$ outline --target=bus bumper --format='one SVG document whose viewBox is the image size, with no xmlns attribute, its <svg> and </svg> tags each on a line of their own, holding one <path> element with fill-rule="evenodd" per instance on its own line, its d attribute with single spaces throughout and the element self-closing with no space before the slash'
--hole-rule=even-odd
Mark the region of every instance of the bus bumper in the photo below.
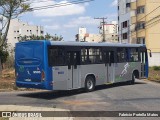
<svg viewBox="0 0 160 120">
<path fill-rule="evenodd" d="M 30 83 L 24 82 L 16 81 L 16 85 L 17 87 L 28 88 L 42 89 L 45 89 L 46 91 L 47 88 L 44 83 L 39 82 L 41 83 L 35 82 Z"/>
</svg>

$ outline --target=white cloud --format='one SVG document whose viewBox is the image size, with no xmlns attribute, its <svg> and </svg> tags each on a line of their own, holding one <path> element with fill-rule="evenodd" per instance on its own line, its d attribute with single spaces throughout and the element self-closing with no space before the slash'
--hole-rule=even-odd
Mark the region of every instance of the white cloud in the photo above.
<svg viewBox="0 0 160 120">
<path fill-rule="evenodd" d="M 45 25 L 44 28 L 47 29 L 52 30 L 56 30 L 62 28 L 60 26 L 56 24 L 57 25 Z"/>
<path fill-rule="evenodd" d="M 42 2 L 36 3 L 32 3 L 31 6 L 33 8 L 45 6 L 49 6 L 48 7 L 52 5 L 59 4 L 63 4 L 67 3 L 68 5 L 68 3 L 72 5 L 63 6 L 61 7 L 57 7 L 45 9 L 37 10 L 33 11 L 33 13 L 35 16 L 46 17 L 61 16 L 72 15 L 79 14 L 83 14 L 85 11 L 85 6 L 87 5 L 73 4 L 70 3 L 66 0 L 59 2 L 54 1 Z"/>
<path fill-rule="evenodd" d="M 117 6 L 118 4 L 118 0 L 114 0 L 111 5 L 113 7 Z"/>
<path fill-rule="evenodd" d="M 117 21 L 118 17 L 118 14 L 116 13 L 110 13 L 112 14 L 108 14 L 104 15 L 107 16 L 107 20 L 108 22 L 113 21 Z"/>
<path fill-rule="evenodd" d="M 69 27 L 67 28 L 76 27 L 80 27 L 88 25 L 98 25 L 99 24 L 99 20 L 97 20 L 88 16 L 84 16 L 86 17 L 80 17 L 75 19 L 75 18 L 71 20 L 68 24 L 64 25 L 64 27 Z"/>
</svg>

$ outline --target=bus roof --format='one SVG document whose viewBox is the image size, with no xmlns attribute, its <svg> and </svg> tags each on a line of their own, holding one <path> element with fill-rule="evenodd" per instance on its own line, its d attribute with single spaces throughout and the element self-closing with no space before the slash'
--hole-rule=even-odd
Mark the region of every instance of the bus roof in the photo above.
<svg viewBox="0 0 160 120">
<path fill-rule="evenodd" d="M 51 41 L 51 43 L 50 41 L 51 45 L 64 46 L 62 45 L 69 46 L 103 46 L 101 47 L 106 46 L 108 46 L 113 47 L 111 46 L 118 47 L 147 47 L 143 44 L 134 44 L 120 43 L 115 43 L 103 42 L 97 43 L 99 42 L 82 42 L 68 41 Z"/>
<path fill-rule="evenodd" d="M 94 47 L 99 46 L 103 46 L 101 47 L 105 46 L 108 46 L 113 47 L 111 46 L 116 47 L 146 47 L 146 45 L 144 44 L 135 44 L 121 43 L 117 43 L 103 42 L 98 42 L 100 43 L 96 42 L 83 42 L 69 41 L 56 41 L 42 40 L 31 40 L 29 41 L 27 41 L 16 43 L 17 44 L 29 43 L 30 42 L 30 43 L 37 42 L 37 43 L 40 42 L 47 42 L 48 45 L 59 46 L 96 46 Z"/>
</svg>

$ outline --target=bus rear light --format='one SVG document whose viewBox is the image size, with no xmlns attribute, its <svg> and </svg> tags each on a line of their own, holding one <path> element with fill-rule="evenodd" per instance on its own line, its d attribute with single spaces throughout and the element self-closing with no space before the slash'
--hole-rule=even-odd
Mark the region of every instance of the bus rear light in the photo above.
<svg viewBox="0 0 160 120">
<path fill-rule="evenodd" d="M 53 86 L 54 82 L 50 82 L 50 86 Z"/>
<path fill-rule="evenodd" d="M 44 81 L 45 79 L 45 73 L 42 69 L 41 76 L 41 80 Z"/>
</svg>

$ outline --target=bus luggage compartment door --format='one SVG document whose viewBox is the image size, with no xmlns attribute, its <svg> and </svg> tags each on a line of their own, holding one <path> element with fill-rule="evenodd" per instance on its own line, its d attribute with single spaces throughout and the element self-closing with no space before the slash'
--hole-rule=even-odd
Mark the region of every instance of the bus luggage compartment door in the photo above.
<svg viewBox="0 0 160 120">
<path fill-rule="evenodd" d="M 80 67 L 79 69 L 80 65 L 79 67 L 80 61 L 80 52 L 74 51 L 68 51 L 67 53 L 67 57 L 68 71 L 68 81 L 67 83 L 68 89 L 75 89 L 80 87 L 79 84 L 80 86 L 79 77 L 79 71 Z"/>
</svg>

